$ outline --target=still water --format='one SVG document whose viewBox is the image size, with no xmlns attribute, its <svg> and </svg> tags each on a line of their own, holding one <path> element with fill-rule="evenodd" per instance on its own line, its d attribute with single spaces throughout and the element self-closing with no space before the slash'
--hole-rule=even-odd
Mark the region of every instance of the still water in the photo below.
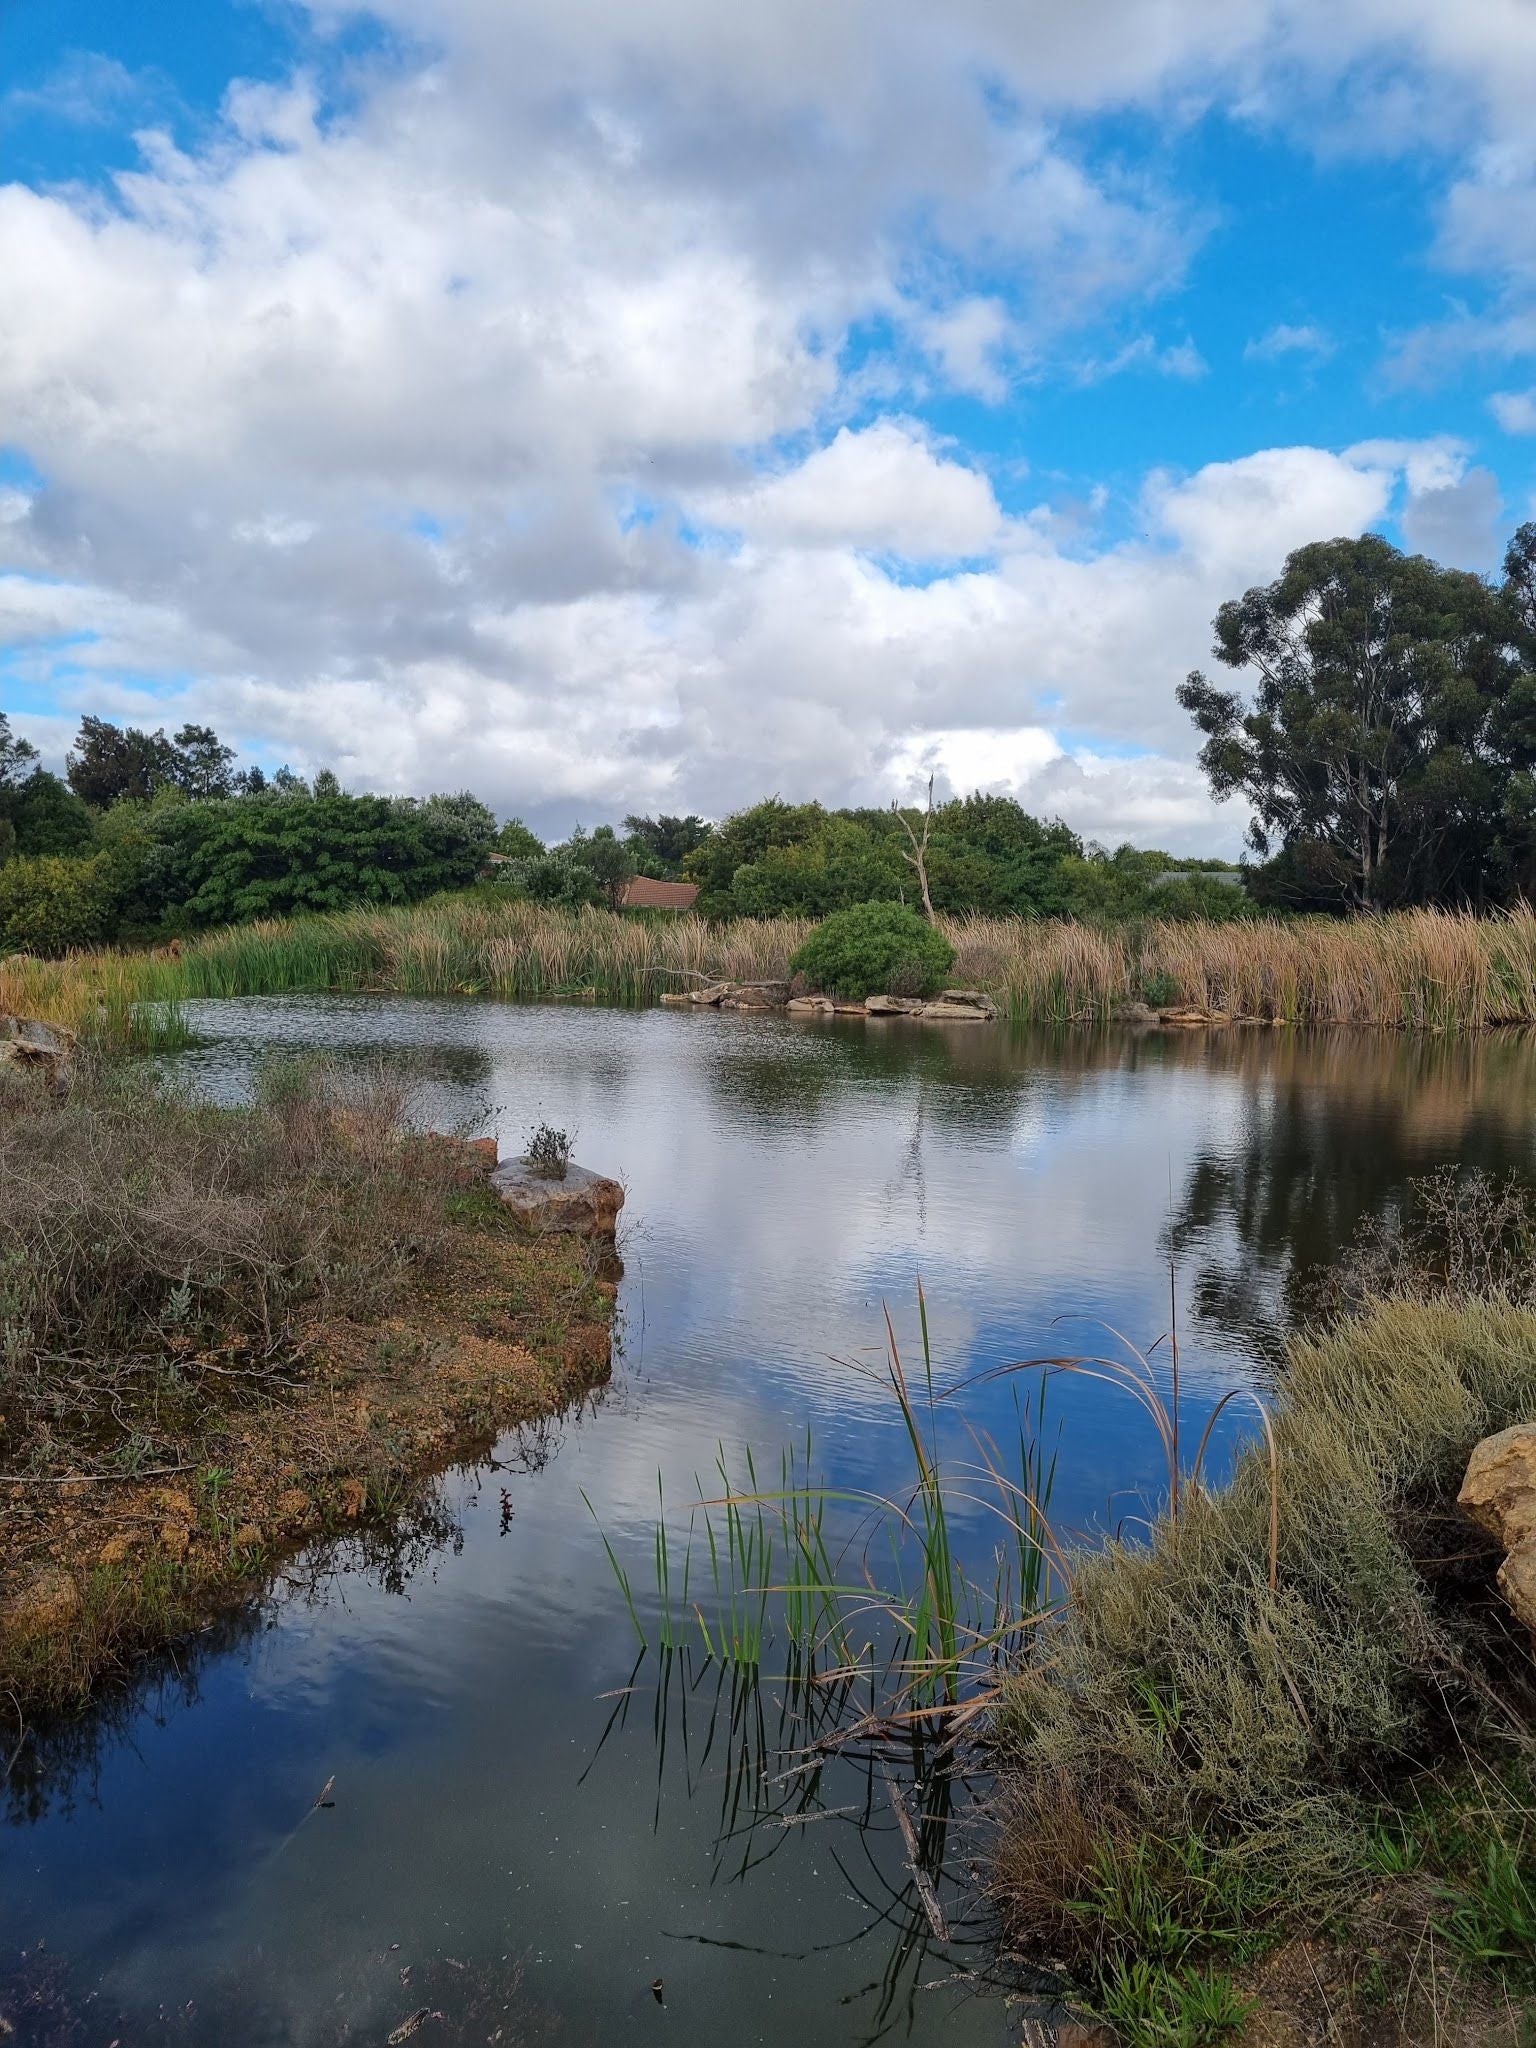
<svg viewBox="0 0 1536 2048">
<path fill-rule="evenodd" d="M 827 1768 L 803 1817 L 779 1786 L 782 1690 L 768 1683 L 734 1722 L 708 1668 L 658 1677 L 643 1660 L 587 1501 L 644 1586 L 660 1475 L 674 1500 L 746 1444 L 768 1459 L 810 1429 L 817 1468 L 840 1487 L 895 1488 L 907 1469 L 898 1419 L 857 1365 L 884 1358 L 883 1304 L 913 1352 L 920 1277 L 945 1380 L 1026 1356 L 1104 1348 L 1106 1323 L 1145 1347 L 1169 1326 L 1171 1262 L 1192 1422 L 1234 1384 L 1265 1386 L 1308 1274 L 1420 1174 L 1447 1163 L 1530 1173 L 1536 1052 L 1528 1043 L 1255 1033 L 1033 1035 L 1000 1029 L 378 999 L 282 998 L 199 1007 L 201 1046 L 175 1063 L 193 1086 L 238 1098 L 265 1056 L 307 1048 L 410 1061 L 425 1118 L 495 1132 L 509 1155 L 539 1119 L 573 1131 L 576 1158 L 625 1182 L 620 1342 L 611 1386 L 569 1416 L 446 1478 L 431 1511 L 391 1544 L 362 1542 L 295 1561 L 263 1610 L 205 1638 L 15 1777 L 0 1843 L 0 2007 L 25 2043 L 380 2044 L 425 2007 L 417 2041 L 760 2043 L 809 2048 L 886 2038 L 969 2046 L 1017 2040 L 1017 2014 L 983 1981 L 989 1926 L 965 1879 L 986 1848 L 984 1823 L 961 1802 L 943 1900 L 953 1939 L 939 1944 L 914 1893 L 884 1785 L 853 1762 Z M 1052 1520 L 1086 1539 L 1135 1517 L 1158 1489 L 1161 1455 L 1145 1416 L 1104 1386 L 1058 1378 L 1049 1389 L 1050 1442 L 1061 1442 Z M 1014 1426 L 1009 1382 L 977 1388 L 970 1419 L 1002 1436 Z M 992 1539 L 980 1510 L 960 1534 L 981 1561 Z"/>
</svg>

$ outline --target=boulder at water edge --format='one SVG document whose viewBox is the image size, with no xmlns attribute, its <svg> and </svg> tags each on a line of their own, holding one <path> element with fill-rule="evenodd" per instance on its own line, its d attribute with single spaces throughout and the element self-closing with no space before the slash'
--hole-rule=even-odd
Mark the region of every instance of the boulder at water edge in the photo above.
<svg viewBox="0 0 1536 2048">
<path fill-rule="evenodd" d="M 529 1231 L 540 1234 L 558 1232 L 588 1237 L 613 1237 L 625 1192 L 618 1182 L 571 1163 L 562 1179 L 541 1175 L 523 1159 L 502 1162 L 491 1176 L 491 1186 Z"/>
</svg>

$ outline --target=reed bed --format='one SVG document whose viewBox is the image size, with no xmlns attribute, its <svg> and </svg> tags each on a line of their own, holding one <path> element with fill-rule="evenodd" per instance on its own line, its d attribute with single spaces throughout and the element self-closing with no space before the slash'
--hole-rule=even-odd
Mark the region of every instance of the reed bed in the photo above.
<svg viewBox="0 0 1536 2048">
<path fill-rule="evenodd" d="M 481 889 L 398 909 L 362 908 L 304 919 L 256 922 L 138 953 L 94 952 L 51 963 L 24 958 L 0 961 L 0 1009 L 44 1017 L 108 1039 L 176 1037 L 176 1004 L 186 999 L 320 990 L 537 999 L 585 997 L 640 1006 L 707 976 L 754 983 L 783 980 L 811 921 L 786 918 L 711 924 L 700 918 L 553 910 Z M 1490 917 L 1426 909 L 1353 920 L 1139 922 L 1108 929 L 1074 922 L 964 916 L 941 921 L 956 948 L 955 982 L 986 989 L 1015 1021 L 1066 1023 L 1105 1021 L 1139 1003 L 1268 1021 L 1416 1030 L 1468 1030 L 1536 1022 L 1536 914 L 1525 906 Z"/>
</svg>

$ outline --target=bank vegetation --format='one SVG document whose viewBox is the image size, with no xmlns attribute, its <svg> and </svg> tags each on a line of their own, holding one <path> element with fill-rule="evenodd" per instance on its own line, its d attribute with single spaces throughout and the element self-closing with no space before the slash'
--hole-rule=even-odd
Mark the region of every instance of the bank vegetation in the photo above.
<svg viewBox="0 0 1536 2048">
<path fill-rule="evenodd" d="M 85 1061 L 62 1100 L 40 1076 L 0 1067 L 0 1704 L 20 1719 L 81 1703 L 97 1683 L 252 1591 L 300 1539 L 398 1515 L 428 1474 L 505 1427 L 558 1409 L 607 1373 L 612 1288 L 574 1238 L 525 1238 L 491 1188 L 485 1150 L 412 1129 L 408 1088 L 385 1068 L 348 1074 L 317 1064 L 271 1069 L 251 1107 L 220 1107 L 182 1094 L 139 1067 Z"/>
<path fill-rule="evenodd" d="M 649 1003 L 705 979 L 753 982 L 788 980 L 791 958 L 816 928 L 808 918 L 741 919 L 719 924 L 690 915 L 643 917 L 590 907 L 570 911 L 533 904 L 486 888 L 392 909 L 369 908 L 228 927 L 156 950 L 77 952 L 55 962 L 18 955 L 0 959 L 0 1010 L 41 1017 L 110 1042 L 176 1040 L 176 1005 L 198 998 L 327 991 Z M 1536 1023 L 1536 916 L 1525 906 L 1489 917 L 1439 910 L 1414 910 L 1346 921 L 1324 918 L 1275 921 L 1139 920 L 1119 925 L 973 916 L 939 919 L 955 951 L 954 981 L 986 991 L 1014 1021 L 1054 1024 L 1106 1022 L 1140 1007 L 1276 1023 L 1460 1031 Z"/>
</svg>

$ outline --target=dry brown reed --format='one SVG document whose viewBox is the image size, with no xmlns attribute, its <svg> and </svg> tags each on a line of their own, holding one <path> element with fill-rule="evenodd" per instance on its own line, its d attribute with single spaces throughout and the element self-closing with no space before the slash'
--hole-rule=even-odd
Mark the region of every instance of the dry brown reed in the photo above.
<svg viewBox="0 0 1536 2048">
<path fill-rule="evenodd" d="M 154 1034 L 156 1013 L 141 1007 L 199 997 L 326 989 L 416 994 L 490 994 L 513 998 L 578 997 L 641 1004 L 706 975 L 754 982 L 781 979 L 812 923 L 790 918 L 709 923 L 701 918 L 556 911 L 483 890 L 398 909 L 362 908 L 319 917 L 234 927 L 187 940 L 181 948 L 75 955 L 61 962 L 0 960 L 0 1009 L 36 1015 L 109 1039 Z M 956 949 L 955 980 L 990 991 L 1013 1020 L 1064 1023 L 1104 1021 L 1139 1003 L 1263 1021 L 1422 1030 L 1466 1030 L 1536 1022 L 1536 914 L 1525 907 L 1491 917 L 1426 909 L 1352 920 L 1144 922 L 1106 929 L 1074 922 L 966 916 L 941 920 Z"/>
</svg>

